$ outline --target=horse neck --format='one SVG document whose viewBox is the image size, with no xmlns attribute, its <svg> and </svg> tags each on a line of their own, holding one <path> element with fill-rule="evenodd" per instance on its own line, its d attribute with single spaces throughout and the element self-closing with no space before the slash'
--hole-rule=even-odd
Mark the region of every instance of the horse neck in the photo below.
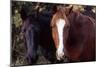
<svg viewBox="0 0 100 67">
<path fill-rule="evenodd" d="M 78 45 L 76 44 L 76 48 L 75 47 L 72 47 L 73 45 L 75 45 L 74 43 L 70 43 L 70 38 L 73 38 L 74 35 L 73 34 L 75 33 L 75 31 L 73 31 L 76 28 L 77 23 L 80 23 L 76 21 L 79 19 L 79 17 L 81 17 L 79 12 L 71 12 L 70 15 L 68 16 L 68 19 L 70 23 L 70 29 L 69 29 L 68 45 L 66 46 L 69 49 L 69 51 L 74 52 L 75 50 L 79 50 L 78 48 L 80 47 L 77 47 Z M 71 50 L 69 48 L 72 48 Z M 72 29 L 70 30 L 70 29 Z M 75 37 L 74 38 L 75 38 Z M 80 46 L 81 47 L 81 46 Z M 73 50 L 72 49 L 73 49 Z"/>
<path fill-rule="evenodd" d="M 72 24 L 76 23 L 76 21 L 78 18 L 80 13 L 75 11 L 73 11 L 69 14 L 68 18 L 71 25 Z"/>
</svg>

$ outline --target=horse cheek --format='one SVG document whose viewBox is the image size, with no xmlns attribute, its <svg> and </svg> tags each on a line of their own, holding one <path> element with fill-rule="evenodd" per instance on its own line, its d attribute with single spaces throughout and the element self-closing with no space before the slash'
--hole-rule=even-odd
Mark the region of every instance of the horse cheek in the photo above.
<svg viewBox="0 0 100 67">
<path fill-rule="evenodd" d="M 58 36 L 56 30 L 53 30 L 52 33 L 52 35 L 54 42 L 56 49 L 58 48 Z"/>
</svg>

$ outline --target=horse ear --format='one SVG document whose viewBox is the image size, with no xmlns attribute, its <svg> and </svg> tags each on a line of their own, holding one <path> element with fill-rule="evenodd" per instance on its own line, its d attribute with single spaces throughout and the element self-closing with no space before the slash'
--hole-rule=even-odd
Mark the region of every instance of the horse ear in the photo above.
<svg viewBox="0 0 100 67">
<path fill-rule="evenodd" d="M 57 6 L 55 6 L 57 5 L 53 6 L 52 12 L 54 15 L 57 11 Z"/>
<path fill-rule="evenodd" d="M 73 5 L 68 5 L 70 6 L 66 7 L 65 8 L 66 12 L 65 10 L 67 16 L 68 15 L 73 11 Z"/>
<path fill-rule="evenodd" d="M 57 5 L 53 7 L 53 14 L 54 14 L 58 11 L 62 9 L 62 6 L 61 5 Z"/>
</svg>

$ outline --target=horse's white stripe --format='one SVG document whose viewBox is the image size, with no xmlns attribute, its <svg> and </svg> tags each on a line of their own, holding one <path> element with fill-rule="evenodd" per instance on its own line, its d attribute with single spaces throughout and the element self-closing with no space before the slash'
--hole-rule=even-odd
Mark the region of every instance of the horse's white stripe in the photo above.
<svg viewBox="0 0 100 67">
<path fill-rule="evenodd" d="M 64 48 L 63 41 L 63 29 L 65 24 L 65 20 L 63 19 L 59 19 L 56 24 L 57 26 L 58 33 L 59 41 L 59 45 L 57 51 L 57 59 L 60 60 L 60 58 L 64 55 L 63 48 Z"/>
</svg>

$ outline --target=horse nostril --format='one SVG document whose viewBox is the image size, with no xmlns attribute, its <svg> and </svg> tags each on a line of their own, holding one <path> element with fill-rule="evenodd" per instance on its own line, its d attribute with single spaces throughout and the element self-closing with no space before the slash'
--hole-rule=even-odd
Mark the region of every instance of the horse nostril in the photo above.
<svg viewBox="0 0 100 67">
<path fill-rule="evenodd" d="M 64 60 L 65 56 L 64 54 L 61 59 Z"/>
</svg>

